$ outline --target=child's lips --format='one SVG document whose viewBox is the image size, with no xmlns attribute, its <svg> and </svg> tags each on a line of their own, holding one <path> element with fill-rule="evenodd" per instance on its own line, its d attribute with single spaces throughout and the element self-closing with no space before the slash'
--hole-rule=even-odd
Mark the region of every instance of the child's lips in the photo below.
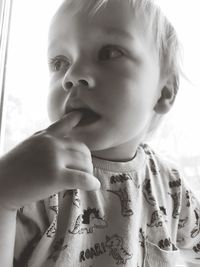
<svg viewBox="0 0 200 267">
<path fill-rule="evenodd" d="M 74 109 L 69 112 L 76 111 L 78 111 L 82 113 L 82 117 L 80 121 L 77 126 L 79 127 L 80 126 L 85 126 L 93 123 L 100 119 L 101 116 L 95 112 L 90 109 L 84 108 L 77 108 L 79 109 Z"/>
</svg>

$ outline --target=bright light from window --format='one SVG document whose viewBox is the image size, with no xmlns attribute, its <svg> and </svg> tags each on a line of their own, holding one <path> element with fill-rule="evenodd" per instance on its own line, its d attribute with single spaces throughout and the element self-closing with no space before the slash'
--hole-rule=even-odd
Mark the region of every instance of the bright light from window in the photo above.
<svg viewBox="0 0 200 267">
<path fill-rule="evenodd" d="M 36 0 L 32 1 L 28 0 L 22 0 L 18 1 L 13 1 L 13 6 L 9 47 L 6 82 L 6 103 L 4 106 L 6 110 L 5 122 L 6 126 L 5 133 L 5 152 L 26 137 L 39 129 L 46 127 L 49 123 L 47 118 L 46 103 L 48 88 L 48 70 L 46 53 L 47 43 L 47 36 L 50 19 L 61 1 L 62 0 L 53 0 L 49 1 L 45 0 Z"/>
</svg>

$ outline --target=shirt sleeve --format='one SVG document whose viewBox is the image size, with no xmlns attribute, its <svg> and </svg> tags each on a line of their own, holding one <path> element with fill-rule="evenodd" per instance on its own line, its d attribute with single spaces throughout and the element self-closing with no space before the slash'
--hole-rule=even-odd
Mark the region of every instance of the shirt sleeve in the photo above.
<svg viewBox="0 0 200 267">
<path fill-rule="evenodd" d="M 200 266 L 200 200 L 199 196 L 194 194 L 188 186 L 182 181 L 181 206 L 178 226 L 177 239 L 177 246 L 180 250 L 181 256 L 186 263 L 192 263 L 196 265 L 196 266 Z"/>
<path fill-rule="evenodd" d="M 18 266 L 22 267 L 27 265 L 26 264 L 32 253 L 35 247 L 41 238 L 42 234 L 43 233 L 45 228 L 46 228 L 47 222 L 44 218 L 44 214 L 42 217 L 42 213 L 45 214 L 44 211 L 43 202 L 40 202 L 21 208 L 17 213 L 16 229 L 15 246 L 14 263 L 14 267 L 18 267 Z"/>
</svg>

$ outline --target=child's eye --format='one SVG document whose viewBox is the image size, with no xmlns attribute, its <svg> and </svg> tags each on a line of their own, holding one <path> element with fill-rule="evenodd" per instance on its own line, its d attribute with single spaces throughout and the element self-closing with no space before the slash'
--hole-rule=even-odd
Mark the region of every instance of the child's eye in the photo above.
<svg viewBox="0 0 200 267">
<path fill-rule="evenodd" d="M 65 71 L 69 68 L 70 64 L 69 60 L 66 58 L 62 56 L 56 56 L 55 58 L 51 58 L 49 61 L 49 67 L 50 71 L 55 72 L 61 71 Z"/>
<path fill-rule="evenodd" d="M 116 59 L 123 56 L 124 55 L 123 51 L 119 48 L 115 46 L 111 45 L 109 45 L 104 47 L 100 50 L 99 55 L 99 59 L 103 61 L 105 61 L 111 59 Z"/>
</svg>

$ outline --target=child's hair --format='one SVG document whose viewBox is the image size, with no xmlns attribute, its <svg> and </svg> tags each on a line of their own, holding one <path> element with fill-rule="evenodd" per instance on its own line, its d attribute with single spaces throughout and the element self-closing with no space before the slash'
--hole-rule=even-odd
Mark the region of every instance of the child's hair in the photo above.
<svg viewBox="0 0 200 267">
<path fill-rule="evenodd" d="M 142 19 L 146 22 L 147 27 L 152 30 L 153 35 L 156 47 L 158 51 L 161 70 L 161 72 L 163 71 L 171 77 L 173 82 L 174 88 L 173 94 L 176 96 L 179 86 L 179 77 L 181 72 L 180 61 L 181 63 L 180 48 L 179 43 L 175 29 L 163 13 L 159 7 L 154 0 L 63 0 L 62 4 L 58 10 L 58 11 L 66 8 L 70 10 L 71 13 L 75 14 L 81 11 L 86 13 L 91 16 L 95 16 L 95 14 L 101 11 L 111 1 L 125 2 L 130 5 L 130 6 L 136 14 L 142 15 Z M 149 134 L 153 132 L 163 116 L 159 115 L 155 115 L 152 122 L 150 123 L 151 127 L 148 130 Z"/>
</svg>

